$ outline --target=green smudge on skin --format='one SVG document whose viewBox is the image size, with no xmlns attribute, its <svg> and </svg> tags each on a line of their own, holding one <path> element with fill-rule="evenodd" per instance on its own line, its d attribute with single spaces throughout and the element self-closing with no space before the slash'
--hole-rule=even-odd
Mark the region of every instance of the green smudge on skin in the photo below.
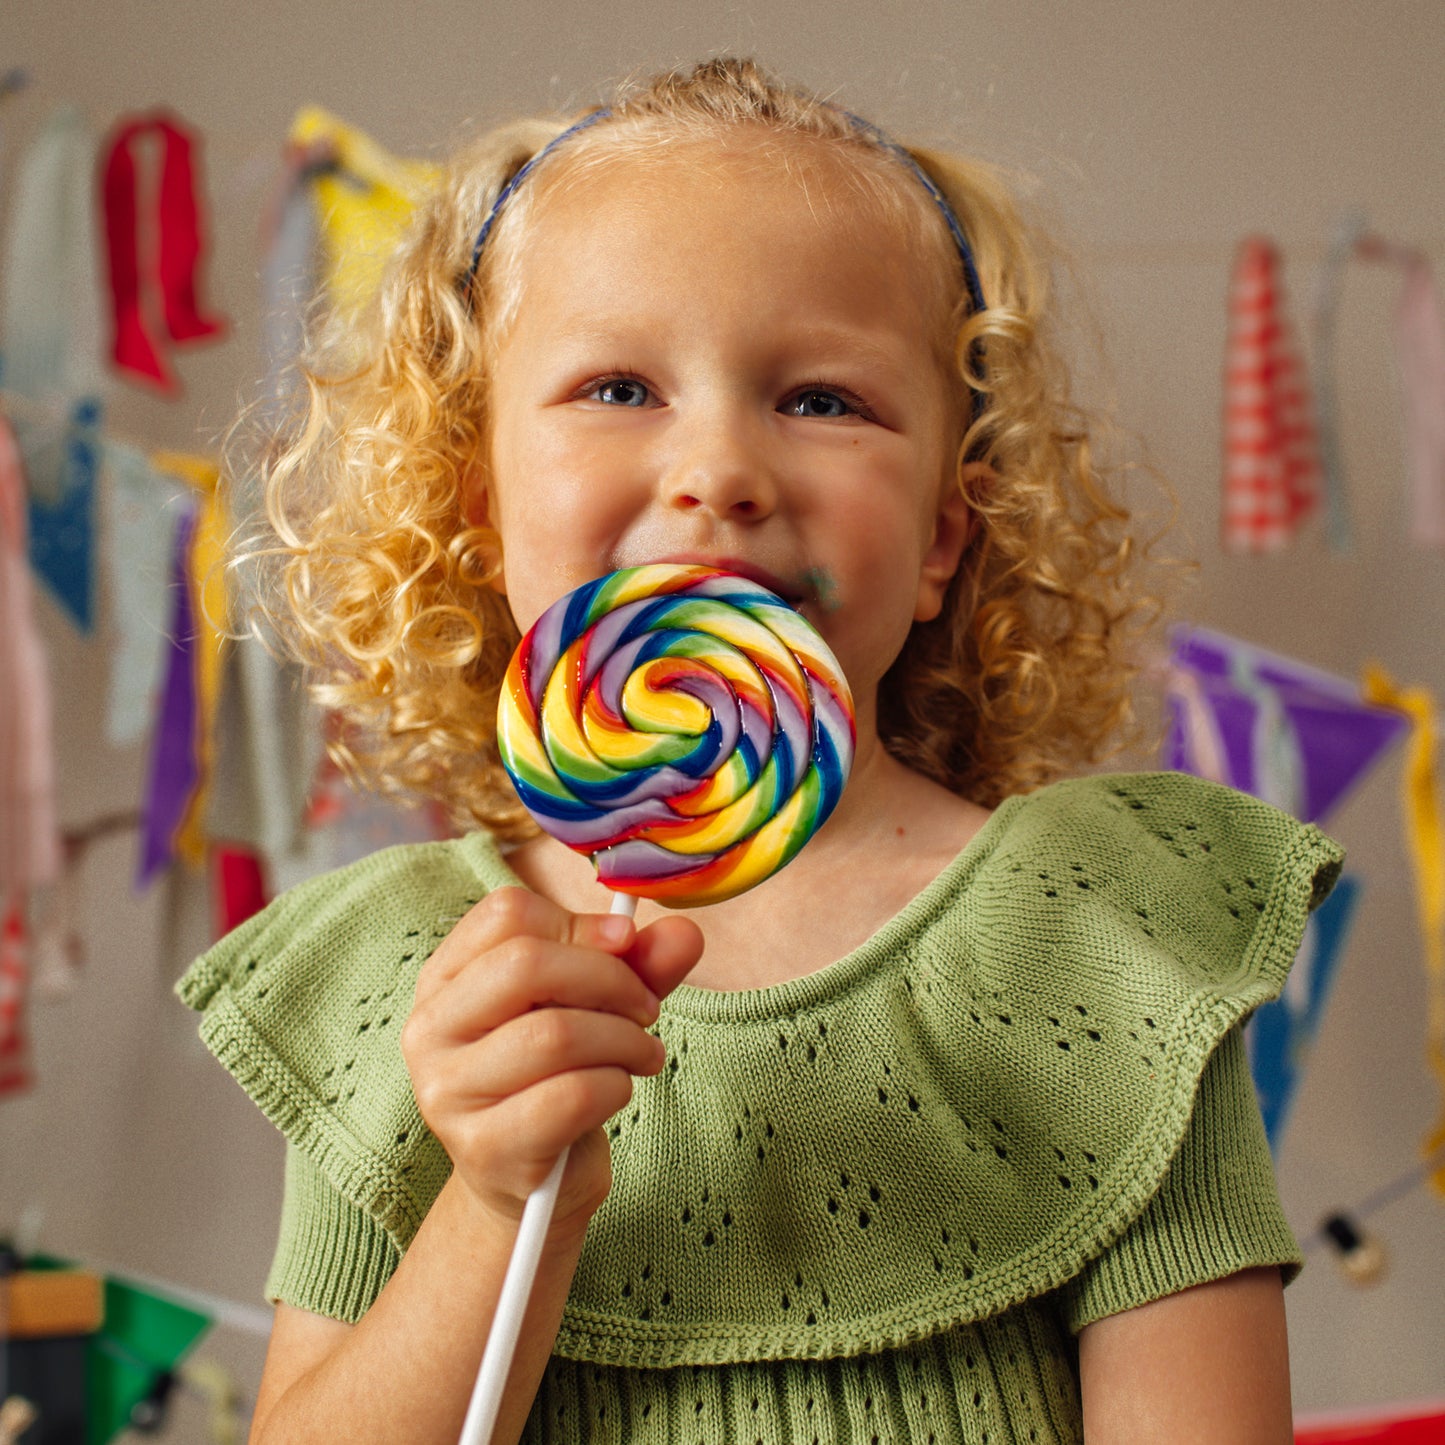
<svg viewBox="0 0 1445 1445">
<path fill-rule="evenodd" d="M 813 567 L 804 571 L 799 580 L 799 584 L 809 598 L 815 602 L 822 611 L 829 612 L 836 610 L 840 604 L 837 583 L 825 567 Z"/>
</svg>

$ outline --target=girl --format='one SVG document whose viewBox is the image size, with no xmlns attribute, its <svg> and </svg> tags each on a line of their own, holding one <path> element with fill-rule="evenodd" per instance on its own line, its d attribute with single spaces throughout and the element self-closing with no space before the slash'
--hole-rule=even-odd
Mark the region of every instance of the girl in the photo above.
<svg viewBox="0 0 1445 1445">
<path fill-rule="evenodd" d="M 297 647 L 345 728 L 337 751 L 373 782 L 441 796 L 481 828 L 453 842 L 392 850 L 289 893 L 198 961 L 181 986 L 213 1048 L 290 1140 L 281 1240 L 268 1287 L 278 1309 L 252 1439 L 441 1442 L 456 1438 L 524 1200 L 566 1146 L 571 1153 L 495 1439 L 725 1442 L 1286 1441 L 1290 1428 L 1281 1280 L 1299 1261 L 1279 1206 L 1236 1025 L 1281 985 L 1306 916 L 1339 866 L 1329 841 L 1248 799 L 1180 777 L 1097 777 L 1039 786 L 1096 755 L 1126 717 L 1129 643 L 1141 616 L 1124 513 L 1109 500 L 1050 338 L 1044 267 L 1004 190 L 983 167 L 900 148 L 863 120 L 771 82 L 749 63 L 718 61 L 655 81 L 566 129 L 531 124 L 500 132 L 457 162 L 394 265 L 370 339 L 312 382 L 308 418 L 269 470 L 269 510 Z M 526 826 L 498 764 L 492 728 L 499 682 L 517 636 L 558 596 L 615 568 L 657 560 L 717 563 L 769 584 L 815 621 L 841 662 L 857 700 L 858 760 L 838 811 L 794 863 L 754 891 L 682 917 L 643 902 L 636 923 L 611 917 L 588 862 Z"/>
</svg>

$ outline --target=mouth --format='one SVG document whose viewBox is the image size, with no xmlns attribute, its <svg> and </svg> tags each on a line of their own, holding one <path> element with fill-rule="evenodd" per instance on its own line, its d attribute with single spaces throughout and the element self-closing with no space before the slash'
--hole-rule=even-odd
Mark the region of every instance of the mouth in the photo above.
<svg viewBox="0 0 1445 1445">
<path fill-rule="evenodd" d="M 795 607 L 815 599 L 816 589 L 810 582 L 815 569 L 805 570 L 794 575 L 790 581 L 755 563 L 734 557 L 710 557 L 694 554 L 677 554 L 657 559 L 661 562 L 679 565 L 698 565 L 716 568 L 740 576 L 773 592 Z"/>
</svg>

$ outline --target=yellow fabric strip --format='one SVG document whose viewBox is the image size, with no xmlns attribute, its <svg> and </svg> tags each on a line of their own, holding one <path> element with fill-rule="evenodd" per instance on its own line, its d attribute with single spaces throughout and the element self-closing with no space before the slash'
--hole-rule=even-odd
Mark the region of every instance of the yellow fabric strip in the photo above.
<svg viewBox="0 0 1445 1445">
<path fill-rule="evenodd" d="M 1406 755 L 1402 794 L 1406 839 L 1415 873 L 1417 906 L 1427 969 L 1427 1059 L 1442 1091 L 1442 1111 L 1423 1148 L 1428 1156 L 1445 1147 L 1445 833 L 1435 761 L 1437 729 L 1435 700 L 1424 687 L 1400 688 L 1382 668 L 1372 663 L 1365 671 L 1362 690 L 1366 701 L 1405 713 L 1413 724 Z M 1431 1176 L 1436 1190 L 1445 1195 L 1445 1169 L 1444 1165 Z"/>
<path fill-rule="evenodd" d="M 205 863 L 207 843 L 203 822 L 214 763 L 214 734 L 225 640 L 222 630 L 227 621 L 227 600 L 223 553 L 227 532 L 224 509 L 218 490 L 219 469 L 212 459 L 180 453 L 158 452 L 151 459 L 157 470 L 184 480 L 196 490 L 201 507 L 193 535 L 189 563 L 191 606 L 196 635 L 196 690 L 197 706 L 195 752 L 199 778 L 175 841 L 178 856 L 195 868 Z"/>
<path fill-rule="evenodd" d="M 427 163 L 393 157 L 363 133 L 315 106 L 302 109 L 294 119 L 287 139 L 297 146 L 328 142 L 336 153 L 337 171 L 316 176 L 313 191 L 325 262 L 325 286 L 332 305 L 340 311 L 356 313 L 369 301 L 378 288 L 387 261 L 396 249 L 417 202 L 439 181 L 441 168 Z"/>
</svg>

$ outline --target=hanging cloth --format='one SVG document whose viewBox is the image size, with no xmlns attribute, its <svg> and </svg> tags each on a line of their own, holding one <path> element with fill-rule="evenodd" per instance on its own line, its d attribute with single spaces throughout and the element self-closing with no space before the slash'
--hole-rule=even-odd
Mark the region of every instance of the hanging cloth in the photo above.
<svg viewBox="0 0 1445 1445">
<path fill-rule="evenodd" d="M 155 286 L 159 293 L 159 320 L 169 340 L 180 346 L 219 337 L 227 330 L 224 318 L 207 314 L 198 297 L 197 275 L 204 249 L 201 210 L 197 194 L 197 142 L 177 118 L 161 110 L 150 116 L 121 121 L 108 139 L 102 173 L 113 329 L 111 353 L 116 366 L 124 373 L 155 383 L 163 392 L 176 393 L 181 389 L 157 343 L 145 301 L 146 279 L 142 274 L 142 254 L 148 251 L 156 257 Z M 153 217 L 154 245 L 143 241 L 135 147 L 145 137 L 152 137 L 161 148 L 161 165 Z"/>
<path fill-rule="evenodd" d="M 97 225 L 93 190 L 94 141 L 78 109 L 61 106 L 45 122 L 20 163 L 14 183 L 3 274 L 0 278 L 0 377 L 32 496 L 54 505 L 71 490 L 68 478 L 74 460 L 70 434 L 76 409 L 88 405 L 99 415 L 104 388 L 98 259 L 95 244 Z"/>
<path fill-rule="evenodd" d="M 248 847 L 274 866 L 302 851 L 307 802 L 322 752 L 319 716 L 308 700 L 301 669 L 244 630 L 225 654 L 216 725 L 217 742 L 206 832 L 212 837 Z M 288 148 L 283 197 L 263 267 L 263 344 L 267 373 L 260 413 L 261 426 L 281 425 L 292 385 L 296 383 L 306 315 L 317 288 L 317 229 L 310 190 L 314 174 L 300 148 Z M 259 475 L 252 469 L 239 469 L 228 475 L 229 523 L 247 536 L 264 509 Z M 243 595 L 247 589 L 249 573 L 244 567 L 235 574 Z"/>
<path fill-rule="evenodd" d="M 24 908 L 18 899 L 8 900 L 0 893 L 0 1096 L 23 1091 L 33 1082 L 24 1014 L 28 982 L 27 940 Z"/>
<path fill-rule="evenodd" d="M 1339 219 L 1317 281 L 1313 321 L 1317 434 L 1326 511 L 1326 531 L 1332 551 L 1346 555 L 1352 548 L 1352 530 L 1346 498 L 1343 455 L 1339 439 L 1338 405 L 1335 386 L 1335 339 L 1346 270 L 1366 223 L 1363 214 L 1350 212 Z"/>
<path fill-rule="evenodd" d="M 0 620 L 0 806 L 0 906 L 34 887 L 55 881 L 60 876 L 62 857 L 56 807 L 49 683 L 43 651 L 34 627 L 25 534 L 26 517 L 19 451 L 5 419 L 0 415 Z"/>
<path fill-rule="evenodd" d="M 224 846 L 214 849 L 213 862 L 214 876 L 215 934 L 217 940 L 262 910 L 270 900 L 262 860 L 253 851 Z"/>
<path fill-rule="evenodd" d="M 78 403 L 72 413 L 66 438 L 67 452 L 64 492 L 54 503 L 32 493 L 29 504 L 30 561 L 34 571 L 83 634 L 92 632 L 95 617 L 97 530 L 95 518 L 99 488 L 99 468 L 103 447 L 98 403 L 87 399 Z"/>
<path fill-rule="evenodd" d="M 325 286 L 331 306 L 340 312 L 355 314 L 374 296 L 389 258 L 393 255 L 417 202 L 434 186 L 442 173 L 436 165 L 395 158 L 361 132 L 315 106 L 297 113 L 287 139 L 302 149 L 329 141 L 337 164 L 316 177 L 313 191 L 325 262 Z"/>
<path fill-rule="evenodd" d="M 1352 681 L 1222 633 L 1182 625 L 1171 632 L 1169 680 L 1174 717 L 1165 752 L 1166 766 L 1200 775 L 1270 800 L 1306 821 L 1324 823 L 1390 747 L 1403 738 L 1409 725 L 1398 711 L 1371 705 Z"/>
<path fill-rule="evenodd" d="M 53 883 L 61 873 L 62 853 L 55 803 L 49 687 L 44 655 L 34 628 L 26 544 L 26 510 L 19 449 L 4 417 L 0 415 L 0 1095 L 23 1089 L 32 1081 L 23 1018 L 29 971 L 28 901 L 32 890 Z"/>
<path fill-rule="evenodd" d="M 218 468 L 207 459 L 172 453 L 158 453 L 151 459 L 157 468 L 191 483 L 193 507 L 181 515 L 175 531 L 171 570 L 171 617 L 159 716 L 154 736 L 143 821 L 142 854 L 138 881 L 142 886 L 176 856 L 196 868 L 204 862 L 207 842 L 204 824 L 207 791 L 214 763 L 216 707 L 224 653 L 227 609 L 224 567 L 225 522 L 217 490 Z"/>
<path fill-rule="evenodd" d="M 1417 907 L 1427 970 L 1427 1060 L 1438 1081 L 1442 1096 L 1441 1114 L 1422 1148 L 1427 1158 L 1445 1148 L 1445 826 L 1435 765 L 1437 715 L 1433 698 L 1423 687 L 1401 688 L 1377 664 L 1366 668 L 1363 689 L 1368 701 L 1406 713 L 1413 724 L 1402 781 L 1402 807 L 1407 843 L 1415 875 Z M 1445 1195 L 1445 1170 L 1443 1166 L 1432 1175 L 1435 1188 Z"/>
<path fill-rule="evenodd" d="M 196 782 L 175 838 L 177 855 L 194 868 L 204 863 L 207 842 L 205 829 L 206 793 L 214 767 L 216 714 L 226 642 L 223 633 L 228 616 L 224 555 L 227 532 L 224 510 L 218 490 L 219 470 L 213 460 L 179 453 L 157 452 L 152 459 L 157 468 L 189 482 L 200 503 L 185 558 L 187 586 L 191 602 L 195 706 L 194 750 Z"/>
<path fill-rule="evenodd" d="M 156 469 L 146 454 L 122 444 L 108 441 L 104 447 L 106 486 L 102 493 L 105 512 L 105 562 L 113 641 L 106 722 L 107 740 L 117 748 L 135 745 L 149 732 L 162 684 L 167 607 L 167 580 L 175 529 L 190 491 L 186 484 Z"/>
<path fill-rule="evenodd" d="M 1403 259 L 1404 281 L 1396 311 L 1396 345 L 1404 397 L 1406 456 L 1410 487 L 1412 536 L 1416 545 L 1445 550 L 1445 317 L 1431 267 L 1425 256 L 1413 252 Z"/>
<path fill-rule="evenodd" d="M 1244 1036 L 1270 1150 L 1278 1157 L 1283 1131 L 1327 1003 L 1355 913 L 1361 886 L 1359 878 L 1344 874 L 1328 898 L 1310 915 L 1298 955 L 1280 996 L 1259 1006 Z"/>
<path fill-rule="evenodd" d="M 1303 362 L 1286 313 L 1279 253 L 1269 240 L 1255 236 L 1240 246 L 1231 282 L 1225 366 L 1224 465 L 1221 529 L 1223 546 L 1230 551 L 1261 553 L 1283 548 L 1318 504 L 1321 476 L 1312 405 Z"/>
<path fill-rule="evenodd" d="M 0 296 L 0 376 L 30 495 L 29 542 L 32 567 L 80 629 L 89 632 L 94 616 L 94 511 L 103 407 L 98 279 L 94 245 L 93 142 L 78 110 L 65 106 L 51 115 L 22 161 L 16 180 Z"/>
<path fill-rule="evenodd" d="M 174 535 L 169 589 L 171 612 L 167 636 L 164 682 L 152 743 L 148 781 L 143 809 L 141 848 L 137 886 L 145 886 L 174 859 L 177 838 L 199 778 L 196 750 L 198 709 L 196 683 L 194 612 L 190 590 L 188 558 L 199 509 L 193 501 L 179 519 Z"/>
</svg>

